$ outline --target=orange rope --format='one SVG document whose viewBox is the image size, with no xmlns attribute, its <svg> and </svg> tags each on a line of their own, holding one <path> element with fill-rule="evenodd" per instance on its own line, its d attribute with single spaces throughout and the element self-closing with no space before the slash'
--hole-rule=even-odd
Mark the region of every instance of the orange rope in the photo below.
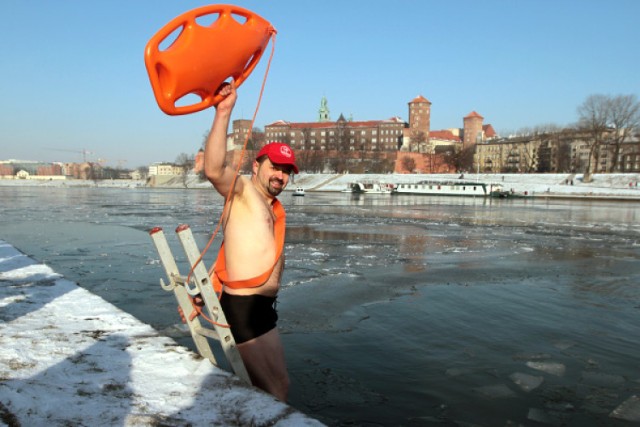
<svg viewBox="0 0 640 427">
<path fill-rule="evenodd" d="M 223 221 L 224 214 L 229 205 L 235 186 L 246 151 L 247 145 L 252 133 L 254 123 L 256 119 L 259 109 L 271 63 L 275 49 L 276 30 L 272 29 L 271 37 L 272 47 L 270 55 L 265 72 L 255 111 L 252 119 L 250 128 L 246 136 L 241 153 L 240 159 L 230 187 L 229 193 L 227 194 L 221 214 L 215 229 L 207 244 L 196 261 L 192 266 L 187 277 L 187 283 L 188 283 L 195 268 L 202 261 L 204 256 L 209 249 L 220 229 Z M 192 296 L 192 304 L 198 313 L 210 323 L 223 327 L 229 327 L 229 325 L 222 325 L 210 319 L 203 313 L 201 308 L 195 308 L 196 306 L 193 302 Z M 211 276 L 215 264 L 207 271 Z"/>
<path fill-rule="evenodd" d="M 211 319 L 204 313 L 203 309 L 204 303 L 200 297 L 199 302 L 196 302 L 197 295 L 196 297 L 190 297 L 190 300 L 193 310 L 189 315 L 188 319 L 191 321 L 198 316 L 202 316 L 205 320 L 214 325 L 225 328 L 231 327 L 227 324 L 222 324 L 215 321 Z M 188 323 L 182 309 L 179 305 L 178 307 L 178 311 L 182 319 L 183 323 Z"/>
</svg>

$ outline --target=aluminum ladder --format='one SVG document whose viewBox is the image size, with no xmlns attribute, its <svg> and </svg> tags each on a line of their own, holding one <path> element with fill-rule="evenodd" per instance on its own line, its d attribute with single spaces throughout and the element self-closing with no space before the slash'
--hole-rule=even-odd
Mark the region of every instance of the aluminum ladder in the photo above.
<svg viewBox="0 0 640 427">
<path fill-rule="evenodd" d="M 214 290 L 207 270 L 203 262 L 199 262 L 200 254 L 189 225 L 180 225 L 175 231 L 186 255 L 190 265 L 193 270 L 191 280 L 187 284 L 187 278 L 180 273 L 162 228 L 156 227 L 149 231 L 169 280 L 168 285 L 160 278 L 160 286 L 167 291 L 173 291 L 186 321 L 197 349 L 201 356 L 210 360 L 213 365 L 218 365 L 208 340 L 210 338 L 218 341 L 235 375 L 248 384 L 251 382 L 222 309 L 217 295 Z M 213 329 L 204 326 L 197 315 L 190 319 L 193 310 L 192 297 L 200 295 L 209 314 L 209 318 L 213 320 Z"/>
</svg>

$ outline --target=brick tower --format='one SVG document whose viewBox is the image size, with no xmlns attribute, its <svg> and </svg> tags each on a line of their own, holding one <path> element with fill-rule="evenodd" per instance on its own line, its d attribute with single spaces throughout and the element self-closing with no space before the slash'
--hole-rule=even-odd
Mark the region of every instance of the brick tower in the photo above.
<svg viewBox="0 0 640 427">
<path fill-rule="evenodd" d="M 408 103 L 409 111 L 409 127 L 404 132 L 404 140 L 403 149 L 410 151 L 420 151 L 429 142 L 430 122 L 430 112 L 431 102 L 422 96 L 420 95 Z M 417 132 L 423 133 L 422 141 L 416 141 Z"/>
<path fill-rule="evenodd" d="M 473 110 L 470 114 L 463 118 L 464 129 L 463 138 L 463 149 L 474 145 L 478 142 L 482 142 L 484 140 L 483 127 L 483 117 Z"/>
<path fill-rule="evenodd" d="M 422 131 L 428 139 L 430 128 L 430 112 L 431 102 L 422 96 L 418 96 L 408 103 L 409 109 L 409 128 L 413 131 Z"/>
</svg>

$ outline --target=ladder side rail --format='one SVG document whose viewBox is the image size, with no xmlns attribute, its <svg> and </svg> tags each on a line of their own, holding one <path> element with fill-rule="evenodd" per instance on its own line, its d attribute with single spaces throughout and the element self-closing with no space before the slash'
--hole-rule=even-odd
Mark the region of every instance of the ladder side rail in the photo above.
<svg viewBox="0 0 640 427">
<path fill-rule="evenodd" d="M 215 330 L 220 338 L 219 340 L 223 350 L 235 374 L 247 383 L 252 385 L 249 375 L 243 362 L 232 333 L 229 327 L 219 326 L 222 325 L 229 325 L 219 302 L 218 296 L 215 292 L 206 267 L 203 262 L 199 262 L 201 253 L 198 248 L 191 230 L 186 224 L 175 229 L 179 239 L 183 246 L 186 255 L 191 265 L 198 263 L 193 269 L 193 276 L 200 290 L 203 300 L 212 319 L 217 323 L 213 325 Z"/>
<path fill-rule="evenodd" d="M 166 290 L 171 287 L 182 311 L 197 349 L 201 356 L 207 359 L 213 364 L 217 366 L 217 361 L 208 341 L 202 331 L 204 329 L 198 317 L 194 317 L 193 320 L 189 320 L 189 315 L 193 310 L 191 299 L 183 285 L 176 282 L 176 278 L 181 277 L 178 268 L 162 229 L 154 228 L 150 233 L 150 235 L 159 255 L 167 276 L 171 282 L 169 286 L 161 286 Z"/>
</svg>

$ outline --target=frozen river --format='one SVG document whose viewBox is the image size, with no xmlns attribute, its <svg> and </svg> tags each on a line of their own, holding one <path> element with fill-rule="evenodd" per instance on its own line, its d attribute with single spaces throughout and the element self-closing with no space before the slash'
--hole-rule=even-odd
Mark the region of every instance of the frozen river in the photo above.
<svg viewBox="0 0 640 427">
<path fill-rule="evenodd" d="M 611 415 L 640 418 L 640 361 L 640 287 L 640 214 L 638 203 L 593 201 L 517 200 L 375 195 L 354 196 L 341 193 L 309 193 L 302 199 L 286 194 L 281 198 L 288 211 L 287 261 L 278 308 L 292 384 L 290 404 L 330 425 L 514 425 L 538 422 L 554 425 L 632 425 Z M 172 232 L 179 224 L 189 223 L 201 248 L 205 245 L 221 211 L 222 199 L 211 190 L 0 187 L 0 238 L 138 318 L 192 346 L 177 326 L 180 322 L 173 296 L 159 287 L 163 271 L 147 231 L 154 226 L 163 227 L 180 262 L 184 259 Z M 211 263 L 220 242 L 218 237 L 205 259 Z"/>
</svg>

